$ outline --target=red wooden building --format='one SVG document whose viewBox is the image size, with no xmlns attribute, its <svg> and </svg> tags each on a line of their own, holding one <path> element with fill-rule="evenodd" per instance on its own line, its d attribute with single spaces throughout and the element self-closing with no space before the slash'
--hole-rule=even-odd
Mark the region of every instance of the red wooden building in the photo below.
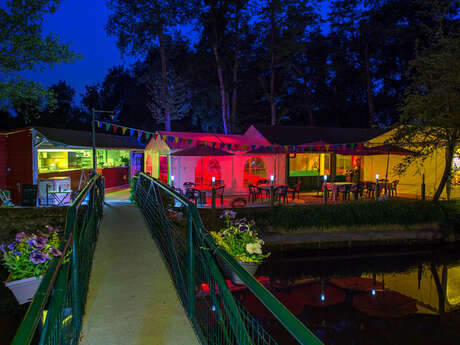
<svg viewBox="0 0 460 345">
<path fill-rule="evenodd" d="M 9 189 L 15 204 L 20 204 L 23 185 L 31 184 L 38 185 L 39 191 L 39 200 L 43 200 L 43 192 L 40 188 L 41 182 L 54 179 L 60 179 L 68 181 L 68 188 L 74 191 L 81 187 L 81 181 L 86 180 L 92 168 L 92 141 L 90 132 L 39 127 L 30 127 L 10 131 L 0 132 L 0 189 Z M 96 139 L 98 171 L 104 175 L 107 188 L 128 184 L 130 176 L 136 172 L 143 170 L 143 152 L 144 146 L 137 138 L 97 133 Z"/>
</svg>

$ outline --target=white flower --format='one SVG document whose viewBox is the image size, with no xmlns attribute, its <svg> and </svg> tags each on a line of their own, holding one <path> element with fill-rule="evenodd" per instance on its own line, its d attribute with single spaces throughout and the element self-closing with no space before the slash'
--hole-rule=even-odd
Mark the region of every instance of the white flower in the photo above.
<svg viewBox="0 0 460 345">
<path fill-rule="evenodd" d="M 259 243 L 248 243 L 246 246 L 246 251 L 250 254 L 262 254 L 261 244 Z"/>
</svg>

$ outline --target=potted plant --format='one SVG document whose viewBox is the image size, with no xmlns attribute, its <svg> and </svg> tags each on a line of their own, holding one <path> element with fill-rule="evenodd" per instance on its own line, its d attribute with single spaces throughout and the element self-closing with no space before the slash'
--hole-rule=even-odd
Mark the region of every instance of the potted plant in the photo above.
<svg viewBox="0 0 460 345">
<path fill-rule="evenodd" d="M 31 301 L 41 281 L 43 273 L 47 270 L 52 259 L 62 256 L 62 252 L 58 249 L 60 245 L 60 240 L 58 236 L 58 230 L 47 225 L 48 233 L 28 234 L 22 232 L 17 234 L 15 240 L 8 244 L 0 246 L 0 253 L 3 253 L 2 261 L 7 268 L 10 274 L 5 284 L 13 293 L 19 304 L 23 304 Z"/>
<path fill-rule="evenodd" d="M 253 228 L 255 224 L 254 221 L 248 221 L 244 218 L 236 219 L 236 212 L 229 210 L 225 210 L 220 217 L 224 222 L 224 226 L 219 232 L 209 232 L 219 246 L 236 259 L 250 274 L 254 275 L 257 269 L 264 259 L 270 255 L 270 253 L 263 254 L 262 248 L 264 241 L 258 237 L 257 233 Z M 225 262 L 219 260 L 225 275 L 236 284 L 244 284 L 241 280 Z"/>
</svg>

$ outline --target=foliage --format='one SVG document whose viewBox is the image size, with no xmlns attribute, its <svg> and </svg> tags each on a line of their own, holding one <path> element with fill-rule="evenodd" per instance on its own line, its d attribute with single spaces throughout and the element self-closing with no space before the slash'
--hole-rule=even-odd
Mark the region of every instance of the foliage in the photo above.
<svg viewBox="0 0 460 345">
<path fill-rule="evenodd" d="M 138 176 L 134 176 L 130 181 L 130 194 L 129 198 L 130 202 L 135 203 L 137 202 L 137 197 L 135 192 L 139 177 Z"/>
<path fill-rule="evenodd" d="M 78 55 L 71 51 L 68 44 L 63 44 L 56 35 L 50 34 L 44 38 L 42 31 L 43 17 L 56 11 L 61 0 L 43 0 L 27 1 L 11 0 L 6 2 L 6 7 L 0 9 L 0 56 L 0 107 L 7 108 L 14 107 L 19 114 L 23 116 L 26 120 L 30 119 L 34 112 L 38 112 L 46 106 L 51 109 L 54 103 L 54 93 L 50 90 L 44 88 L 38 83 L 25 80 L 20 76 L 20 72 L 37 69 L 42 70 L 48 66 L 52 67 L 55 63 L 71 62 L 77 59 Z"/>
<path fill-rule="evenodd" d="M 443 230 L 459 230 L 460 210 L 459 203 L 451 202 L 443 202 L 396 200 L 387 201 L 362 201 L 338 204 L 298 206 L 280 206 L 272 208 L 254 208 L 238 209 L 239 213 L 254 220 L 264 232 L 275 231 L 292 232 L 300 229 L 317 228 L 326 229 L 336 227 L 349 227 L 351 231 L 356 226 L 391 225 L 398 224 L 405 226 L 420 224 L 439 224 Z M 200 215 L 206 225 L 213 224 L 212 213 L 205 209 L 200 209 Z"/>
<path fill-rule="evenodd" d="M 268 257 L 271 253 L 263 254 L 262 249 L 264 242 L 258 236 L 256 231 L 251 228 L 256 224 L 252 221 L 248 222 L 245 218 L 236 219 L 236 212 L 229 210 L 225 210 L 220 217 L 220 218 L 224 220 L 224 227 L 217 232 L 209 232 L 216 242 L 216 243 L 236 259 L 242 262 L 262 262 L 264 258 Z"/>
<path fill-rule="evenodd" d="M 401 115 L 400 124 L 396 129 L 391 141 L 415 152 L 414 156 L 407 157 L 398 167 L 399 173 L 402 173 L 417 160 L 423 161 L 435 151 L 441 149 L 445 151 L 445 163 L 444 172 L 433 198 L 434 200 L 438 200 L 451 173 L 453 157 L 460 145 L 460 99 L 459 95 L 460 77 L 460 35 L 443 38 L 433 47 L 425 50 L 421 53 L 411 63 L 412 83 L 405 93 L 405 98 L 401 108 Z"/>
<path fill-rule="evenodd" d="M 0 249 L 3 253 L 3 263 L 8 269 L 11 275 L 11 280 L 18 280 L 34 276 L 39 277 L 46 271 L 53 258 L 60 257 L 62 254 L 59 249 L 61 244 L 58 234 L 58 230 L 48 226 L 48 233 L 41 233 L 28 235 L 23 232 L 16 235 L 15 241 L 7 245 L 2 245 Z"/>
</svg>

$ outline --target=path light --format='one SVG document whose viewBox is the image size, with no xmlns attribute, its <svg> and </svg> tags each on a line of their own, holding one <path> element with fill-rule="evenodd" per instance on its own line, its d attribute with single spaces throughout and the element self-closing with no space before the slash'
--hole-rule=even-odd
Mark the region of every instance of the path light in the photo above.
<svg viewBox="0 0 460 345">
<path fill-rule="evenodd" d="M 327 177 L 326 173 L 323 177 L 323 179 L 326 183 L 327 179 Z"/>
<path fill-rule="evenodd" d="M 375 295 L 376 294 L 376 290 L 374 289 L 372 289 L 371 292 L 372 295 Z"/>
<path fill-rule="evenodd" d="M 325 300 L 325 296 L 324 293 L 321 293 L 321 298 L 320 296 L 322 302 L 323 301 Z"/>
<path fill-rule="evenodd" d="M 376 180 L 380 179 L 379 178 L 379 174 L 376 174 Z"/>
<path fill-rule="evenodd" d="M 216 179 L 215 176 L 212 176 L 212 184 L 214 187 Z"/>
<path fill-rule="evenodd" d="M 174 175 L 171 175 L 170 180 L 171 186 L 174 186 Z"/>
</svg>

